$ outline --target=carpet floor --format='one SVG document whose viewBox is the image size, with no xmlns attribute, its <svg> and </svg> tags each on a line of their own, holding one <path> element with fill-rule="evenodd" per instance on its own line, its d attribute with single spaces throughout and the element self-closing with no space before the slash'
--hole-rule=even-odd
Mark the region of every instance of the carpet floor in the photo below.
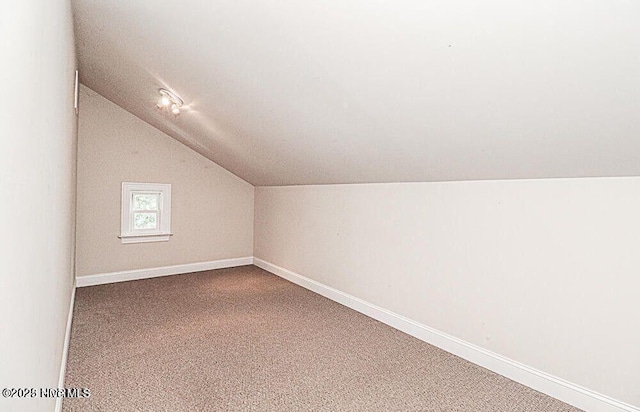
<svg viewBox="0 0 640 412">
<path fill-rule="evenodd" d="M 63 411 L 195 411 L 276 410 L 390 411 L 573 411 L 577 409 L 439 349 L 253 266 L 236 268 L 81 288 L 77 289 L 65 387 L 90 388 L 90 398 L 65 398 Z"/>
</svg>

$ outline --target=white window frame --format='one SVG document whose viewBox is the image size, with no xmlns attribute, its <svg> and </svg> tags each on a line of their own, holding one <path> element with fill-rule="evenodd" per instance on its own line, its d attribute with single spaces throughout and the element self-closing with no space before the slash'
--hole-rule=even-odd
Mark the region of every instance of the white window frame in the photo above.
<svg viewBox="0 0 640 412">
<path fill-rule="evenodd" d="M 136 243 L 157 242 L 168 241 L 171 235 L 171 184 L 148 183 L 122 182 L 121 213 L 121 235 L 119 236 L 123 244 Z M 158 224 L 158 229 L 134 229 L 134 195 L 139 194 L 147 194 L 149 193 L 158 193 L 158 214 L 157 218 Z"/>
</svg>

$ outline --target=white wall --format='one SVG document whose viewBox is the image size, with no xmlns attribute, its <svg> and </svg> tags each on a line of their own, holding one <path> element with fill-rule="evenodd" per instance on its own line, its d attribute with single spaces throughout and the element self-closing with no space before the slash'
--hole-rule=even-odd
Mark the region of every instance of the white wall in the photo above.
<svg viewBox="0 0 640 412">
<path fill-rule="evenodd" d="M 597 178 L 593 179 L 570 179 L 270 187 L 257 187 L 255 203 L 255 256 L 504 356 L 624 402 L 640 406 L 640 306 L 637 299 L 640 288 L 640 178 Z"/>
<path fill-rule="evenodd" d="M 0 102 L 0 210 L 0 254 L 0 388 L 35 387 L 57 387 L 59 377 L 73 278 L 76 147 L 76 119 L 73 107 L 75 52 L 70 4 L 64 0 L 39 1 L 21 0 L 16 2 L 0 2 L 0 83 L 3 87 Z M 42 398 L 8 400 L 1 397 L 0 410 L 40 411 L 53 410 L 56 399 Z"/>
<path fill-rule="evenodd" d="M 77 242 L 77 275 L 80 276 L 252 256 L 253 250 L 253 186 L 239 178 L 114 104 L 83 85 L 80 95 L 80 107 L 78 157 L 78 219 Z M 128 244 L 122 244 L 120 238 L 121 185 L 122 181 L 172 184 L 172 236 L 168 242 Z M 182 121 L 180 116 L 173 121 Z"/>
</svg>

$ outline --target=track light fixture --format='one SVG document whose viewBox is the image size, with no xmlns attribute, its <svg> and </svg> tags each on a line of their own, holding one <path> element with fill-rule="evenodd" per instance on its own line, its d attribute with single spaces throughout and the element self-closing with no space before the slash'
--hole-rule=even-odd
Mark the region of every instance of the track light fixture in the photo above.
<svg viewBox="0 0 640 412">
<path fill-rule="evenodd" d="M 160 109 L 165 109 L 171 113 L 176 116 L 180 114 L 180 108 L 183 104 L 183 100 L 178 96 L 174 93 L 168 90 L 161 88 L 159 91 L 160 97 L 156 106 Z"/>
</svg>

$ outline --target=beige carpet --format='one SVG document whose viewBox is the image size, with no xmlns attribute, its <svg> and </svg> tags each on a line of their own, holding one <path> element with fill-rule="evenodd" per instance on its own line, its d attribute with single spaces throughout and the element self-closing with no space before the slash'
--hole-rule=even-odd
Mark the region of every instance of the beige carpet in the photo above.
<svg viewBox="0 0 640 412">
<path fill-rule="evenodd" d="M 85 399 L 64 399 L 64 411 L 211 411 L 224 410 L 449 411 L 568 411 L 577 409 L 468 362 L 268 273 L 254 266 L 235 268 L 77 289 L 65 387 L 90 387 L 92 397 Z"/>
</svg>

